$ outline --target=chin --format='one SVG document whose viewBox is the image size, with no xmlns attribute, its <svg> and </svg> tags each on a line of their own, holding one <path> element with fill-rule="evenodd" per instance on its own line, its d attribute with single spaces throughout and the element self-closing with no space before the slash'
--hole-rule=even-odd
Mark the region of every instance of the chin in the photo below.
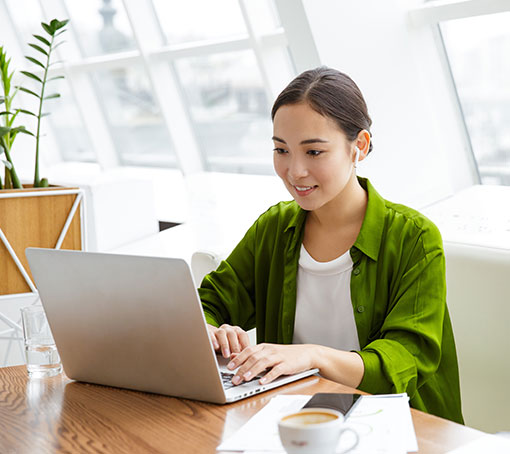
<svg viewBox="0 0 510 454">
<path fill-rule="evenodd" d="M 293 197 L 296 202 L 303 210 L 308 211 L 313 211 L 320 207 L 320 205 L 316 203 L 310 202 L 312 201 L 300 200 L 299 198 Z"/>
</svg>

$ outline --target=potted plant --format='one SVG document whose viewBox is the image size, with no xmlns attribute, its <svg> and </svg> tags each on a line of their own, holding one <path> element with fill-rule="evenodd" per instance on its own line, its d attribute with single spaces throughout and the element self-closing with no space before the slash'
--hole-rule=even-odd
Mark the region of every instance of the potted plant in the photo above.
<svg viewBox="0 0 510 454">
<path fill-rule="evenodd" d="M 36 88 L 12 85 L 13 74 L 9 68 L 10 62 L 3 47 L 0 47 L 0 79 L 2 91 L 0 91 L 0 158 L 5 168 L 3 182 L 0 173 L 0 294 L 23 293 L 36 290 L 32 283 L 24 252 L 25 248 L 30 246 L 75 249 L 81 249 L 82 245 L 80 204 L 83 197 L 81 190 L 74 188 L 50 187 L 46 178 L 40 178 L 39 165 L 41 126 L 42 119 L 50 113 L 42 111 L 48 100 L 60 97 L 59 93 L 48 93 L 49 84 L 54 80 L 65 77 L 60 75 L 50 77 L 49 70 L 55 64 L 52 60 L 54 50 L 64 42 L 57 42 L 57 38 L 66 31 L 67 20 L 60 21 L 55 19 L 48 23 L 41 23 L 43 33 L 32 35 L 37 41 L 28 45 L 37 52 L 36 56 L 25 56 L 27 60 L 36 65 L 41 72 L 19 71 L 23 76 L 35 84 Z M 22 184 L 17 174 L 12 154 L 13 144 L 18 134 L 27 134 L 35 137 L 35 166 L 33 184 Z M 37 99 L 37 108 L 35 112 L 25 109 L 14 107 L 15 96 L 21 91 Z M 36 129 L 33 133 L 24 126 L 15 124 L 23 116 L 30 116 L 36 120 Z"/>
</svg>

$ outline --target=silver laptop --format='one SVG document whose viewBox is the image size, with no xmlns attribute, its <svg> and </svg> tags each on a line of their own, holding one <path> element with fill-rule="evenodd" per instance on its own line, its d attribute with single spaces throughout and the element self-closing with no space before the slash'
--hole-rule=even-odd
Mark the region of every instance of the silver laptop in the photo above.
<svg viewBox="0 0 510 454">
<path fill-rule="evenodd" d="M 218 361 L 208 334 L 200 301 L 188 264 L 180 259 L 122 255 L 47 249 L 27 248 L 26 255 L 60 355 L 65 373 L 69 378 L 81 381 L 217 403 L 233 402 L 316 373 L 316 369 L 278 379 L 266 385 L 261 385 L 258 379 L 236 386 L 231 385 L 231 371 L 225 368 L 226 361 Z"/>
</svg>

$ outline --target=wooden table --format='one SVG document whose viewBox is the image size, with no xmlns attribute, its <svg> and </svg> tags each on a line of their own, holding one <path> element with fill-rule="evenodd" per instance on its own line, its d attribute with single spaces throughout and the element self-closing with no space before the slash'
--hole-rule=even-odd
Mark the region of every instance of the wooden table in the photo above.
<svg viewBox="0 0 510 454">
<path fill-rule="evenodd" d="M 28 380 L 25 366 L 0 368 L 0 454 L 75 453 L 149 453 L 153 454 L 164 453 L 213 453 L 221 441 L 232 434 L 276 394 L 313 394 L 317 392 L 353 392 L 352 389 L 318 377 L 310 377 L 278 389 L 229 405 L 217 405 L 139 392 L 74 382 L 63 375 L 46 379 Z M 437 454 L 446 452 L 483 435 L 483 433 L 412 409 L 412 414 L 420 452 Z"/>
</svg>

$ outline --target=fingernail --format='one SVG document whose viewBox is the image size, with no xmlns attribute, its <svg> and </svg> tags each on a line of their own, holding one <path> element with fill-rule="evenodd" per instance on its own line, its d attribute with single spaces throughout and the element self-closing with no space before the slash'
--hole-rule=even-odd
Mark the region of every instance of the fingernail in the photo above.
<svg viewBox="0 0 510 454">
<path fill-rule="evenodd" d="M 260 383 L 262 384 L 266 383 L 267 379 L 267 378 L 264 377 L 260 379 Z"/>
<path fill-rule="evenodd" d="M 230 352 L 228 348 L 226 350 L 225 348 L 223 354 L 225 358 L 230 357 Z"/>
<path fill-rule="evenodd" d="M 237 385 L 241 382 L 241 378 L 237 375 L 233 377 L 232 382 L 233 384 Z"/>
<path fill-rule="evenodd" d="M 228 363 L 227 368 L 230 369 L 234 369 L 235 367 L 234 362 L 232 361 Z"/>
<path fill-rule="evenodd" d="M 249 380 L 251 378 L 252 374 L 249 370 L 248 372 L 244 374 L 244 378 L 245 380 Z"/>
</svg>

